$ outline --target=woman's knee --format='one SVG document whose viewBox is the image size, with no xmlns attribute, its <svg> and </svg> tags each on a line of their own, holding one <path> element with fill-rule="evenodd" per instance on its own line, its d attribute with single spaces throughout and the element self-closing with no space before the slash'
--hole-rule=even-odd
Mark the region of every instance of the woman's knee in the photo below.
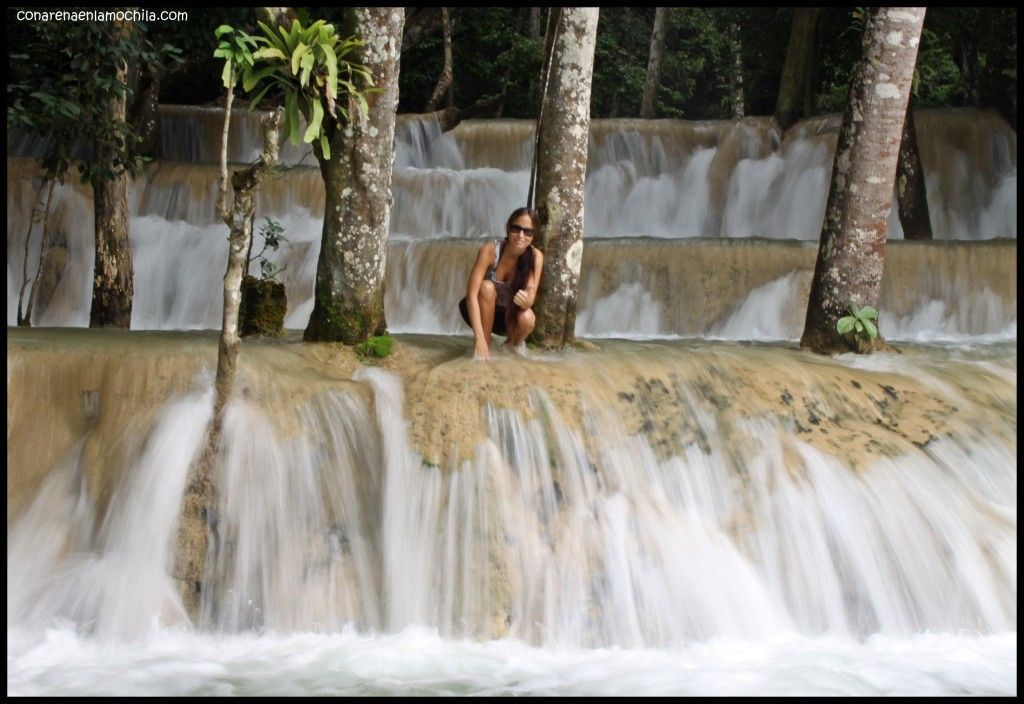
<svg viewBox="0 0 1024 704">
<path fill-rule="evenodd" d="M 488 280 L 484 280 L 481 284 L 479 291 L 478 298 L 479 302 L 494 303 L 497 297 L 495 284 Z"/>
<path fill-rule="evenodd" d="M 518 327 L 528 332 L 534 329 L 536 318 L 531 308 L 519 313 L 518 323 Z"/>
</svg>

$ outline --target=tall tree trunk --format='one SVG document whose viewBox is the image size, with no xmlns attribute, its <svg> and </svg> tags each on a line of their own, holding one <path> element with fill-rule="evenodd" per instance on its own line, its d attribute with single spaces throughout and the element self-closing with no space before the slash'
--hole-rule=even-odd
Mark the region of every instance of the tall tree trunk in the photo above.
<svg viewBox="0 0 1024 704">
<path fill-rule="evenodd" d="M 598 8 L 562 8 L 552 36 L 554 42 L 547 87 L 539 126 L 536 201 L 541 223 L 539 246 L 546 256 L 536 307 L 537 324 L 532 337 L 545 347 L 560 347 L 573 342 L 582 253 L 584 189 L 589 137 L 590 101 L 598 15 Z"/>
<path fill-rule="evenodd" d="M 436 110 L 442 97 L 446 97 L 446 106 L 450 107 L 454 104 L 452 87 L 453 77 L 452 32 L 452 27 L 448 7 L 442 7 L 443 43 L 444 60 L 442 72 L 424 111 L 429 113 Z"/>
<path fill-rule="evenodd" d="M 837 321 L 848 313 L 848 304 L 879 306 L 885 246 L 898 155 L 925 8 L 869 8 L 861 58 L 856 65 L 837 146 L 825 218 L 800 348 L 825 355 L 859 348 L 836 332 Z M 880 334 L 874 346 L 883 344 Z M 866 351 L 872 346 L 862 346 L 859 351 Z"/>
<path fill-rule="evenodd" d="M 979 57 L 977 36 L 979 31 L 980 17 L 980 10 L 976 8 L 965 8 L 960 17 L 961 21 L 954 36 L 953 57 L 961 75 L 965 106 L 978 106 L 980 102 L 978 61 Z"/>
<path fill-rule="evenodd" d="M 325 213 L 315 287 L 313 312 L 303 337 L 308 341 L 338 341 L 355 344 L 384 331 L 384 279 L 391 200 L 391 184 L 394 155 L 393 144 L 398 93 L 399 60 L 404 14 L 401 7 L 381 8 L 354 8 L 346 10 L 356 35 L 365 42 L 354 58 L 369 69 L 380 92 L 371 94 L 369 116 L 363 121 L 354 108 L 351 112 L 353 123 L 335 130 L 331 140 L 331 157 L 328 161 L 315 148 L 326 187 Z"/>
<path fill-rule="evenodd" d="M 538 39 L 541 34 L 541 7 L 529 7 L 529 37 L 532 39 Z"/>
<path fill-rule="evenodd" d="M 49 230 L 49 218 L 56 179 L 50 179 L 42 221 L 41 236 L 39 246 L 38 266 L 36 275 L 32 282 L 25 317 L 25 324 L 30 326 L 35 304 L 38 299 L 42 280 L 47 262 L 51 234 Z"/>
<path fill-rule="evenodd" d="M 129 114 L 130 121 L 140 141 L 136 149 L 136 153 L 152 157 L 156 154 L 159 118 L 159 92 L 164 69 L 160 66 L 148 63 L 139 67 L 137 74 L 133 101 Z"/>
<path fill-rule="evenodd" d="M 53 179 L 48 179 L 44 176 L 41 180 L 34 197 L 25 238 L 23 261 L 22 283 L 19 292 L 17 307 L 17 326 L 31 326 L 31 315 L 24 312 L 24 297 L 25 291 L 32 279 L 28 276 L 28 265 L 32 231 L 38 219 L 39 211 L 42 204 L 41 200 L 42 192 L 48 181 L 53 181 Z M 42 266 L 42 259 L 40 258 L 34 279 L 38 279 Z M 45 227 L 40 240 L 45 241 Z M 52 194 L 52 187 L 50 193 Z"/>
<path fill-rule="evenodd" d="M 657 94 L 660 70 L 664 49 L 667 26 L 668 7 L 657 7 L 652 31 L 648 64 L 641 105 L 641 118 L 654 118 L 657 113 Z"/>
<path fill-rule="evenodd" d="M 232 395 L 240 343 L 238 324 L 241 284 L 246 266 L 246 257 L 252 237 L 252 227 L 256 193 L 261 182 L 273 170 L 278 158 L 279 113 L 275 111 L 264 120 L 264 147 L 258 163 L 231 175 L 233 198 L 230 208 L 227 204 L 227 179 L 226 158 L 227 138 L 233 89 L 229 89 L 222 144 L 221 173 L 221 195 L 218 199 L 218 212 L 229 228 L 229 256 L 224 281 L 222 329 L 219 341 L 213 417 L 203 448 L 190 470 L 180 512 L 176 556 L 173 574 L 186 609 L 194 622 L 199 618 L 201 598 L 206 586 L 209 552 L 217 549 L 216 490 L 213 480 L 213 471 L 220 448 L 225 408 Z"/>
<path fill-rule="evenodd" d="M 813 107 L 813 76 L 816 28 L 821 12 L 820 7 L 795 7 L 793 11 L 793 17 L 788 47 L 780 81 L 780 86 L 775 115 L 777 121 L 783 130 L 787 129 L 801 118 L 809 116 Z"/>
<path fill-rule="evenodd" d="M 130 328 L 133 288 L 133 269 L 130 243 L 128 197 L 129 174 L 122 164 L 126 148 L 123 135 L 112 135 L 97 141 L 95 152 L 97 165 L 102 169 L 111 168 L 114 173 L 108 177 L 98 174 L 92 178 L 94 210 L 95 248 L 94 277 L 89 327 Z M 109 99 L 108 116 L 112 121 L 124 123 L 126 119 L 126 93 Z M 132 23 L 126 20 L 113 23 L 114 41 L 125 41 L 132 30 Z M 114 79 L 127 89 L 128 66 L 123 63 L 117 67 Z"/>
<path fill-rule="evenodd" d="M 730 74 L 731 117 L 736 120 L 743 118 L 745 113 L 744 104 L 743 71 L 742 50 L 739 23 L 731 22 L 728 27 L 730 52 L 732 56 L 732 70 Z"/>
<path fill-rule="evenodd" d="M 897 166 L 896 189 L 899 216 L 905 240 L 931 240 L 933 236 L 928 208 L 923 169 L 920 159 L 913 113 L 913 95 L 909 100 L 903 126 Z"/>
</svg>

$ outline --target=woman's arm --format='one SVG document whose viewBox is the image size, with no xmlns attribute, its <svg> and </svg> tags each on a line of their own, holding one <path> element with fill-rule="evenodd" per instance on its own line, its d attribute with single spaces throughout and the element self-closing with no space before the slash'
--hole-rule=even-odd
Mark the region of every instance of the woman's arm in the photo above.
<svg viewBox="0 0 1024 704">
<path fill-rule="evenodd" d="M 515 294 L 513 300 L 520 308 L 524 310 L 532 308 L 536 298 L 543 266 L 543 254 L 535 248 L 534 255 L 534 270 L 531 274 L 526 286 Z"/>
<path fill-rule="evenodd" d="M 477 349 L 481 344 L 485 344 L 486 337 L 482 326 L 479 305 L 479 292 L 486 272 L 495 256 L 494 245 L 491 241 L 481 246 L 468 279 L 466 304 L 470 322 L 474 335 Z"/>
</svg>

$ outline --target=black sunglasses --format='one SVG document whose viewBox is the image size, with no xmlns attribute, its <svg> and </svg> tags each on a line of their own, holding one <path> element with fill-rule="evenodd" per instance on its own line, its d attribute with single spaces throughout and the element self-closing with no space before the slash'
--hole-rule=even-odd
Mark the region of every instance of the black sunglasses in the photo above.
<svg viewBox="0 0 1024 704">
<path fill-rule="evenodd" d="M 531 237 L 535 234 L 535 230 L 530 228 L 526 228 L 515 224 L 511 224 L 507 227 L 510 233 L 522 233 L 527 235 Z"/>
</svg>

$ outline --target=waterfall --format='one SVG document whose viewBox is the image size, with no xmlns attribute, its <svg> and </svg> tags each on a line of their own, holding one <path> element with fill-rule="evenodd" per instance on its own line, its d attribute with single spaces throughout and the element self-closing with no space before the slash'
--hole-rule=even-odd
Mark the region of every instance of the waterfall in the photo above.
<svg viewBox="0 0 1024 704">
<path fill-rule="evenodd" d="M 218 465 L 218 546 L 214 590 L 204 594 L 203 627 L 224 631 L 334 631 L 347 627 L 395 632 L 416 624 L 453 637 L 510 637 L 544 646 L 651 648 L 719 638 L 768 639 L 782 635 L 862 637 L 967 630 L 989 634 L 1014 627 L 1016 552 L 1014 358 L 990 369 L 966 363 L 955 373 L 936 368 L 928 355 L 890 362 L 890 369 L 856 372 L 838 362 L 817 370 L 773 351 L 692 349 L 685 364 L 673 348 L 650 348 L 639 367 L 631 347 L 603 358 L 529 363 L 550 377 L 545 388 L 527 386 L 514 408 L 491 400 L 461 411 L 479 419 L 479 430 L 451 431 L 454 388 L 439 393 L 424 376 L 406 400 L 401 379 L 383 370 L 363 369 L 349 382 L 323 382 L 268 348 L 242 366 L 242 392 L 228 407 Z M 20 491 L 7 554 L 21 566 L 9 577 L 8 614 L 14 624 L 43 624 L 66 618 L 103 637 L 138 637 L 156 624 L 175 625 L 182 615 L 167 574 L 184 474 L 198 448 L 210 413 L 211 395 L 179 339 L 139 343 L 168 361 L 180 379 L 144 429 L 138 450 L 100 467 L 83 455 L 83 442 L 110 444 L 120 433 L 109 424 L 92 427 L 70 445 L 36 492 Z M 10 386 L 14 427 L 22 428 L 28 408 L 55 409 L 53 400 L 27 398 L 34 384 L 58 375 L 93 373 L 118 361 L 83 338 L 57 369 L 41 367 L 30 350 L 16 349 L 20 371 Z M 793 429 L 810 419 L 849 436 L 886 395 L 912 403 L 882 411 L 903 433 L 941 434 L 918 446 L 893 434 L 853 455 Z M 859 385 L 889 388 L 857 400 L 828 386 L 832 375 L 851 375 Z M 806 413 L 751 397 L 773 384 L 808 406 Z M 473 386 L 491 374 L 467 360 L 448 362 Z M 105 492 L 83 477 L 98 470 L 114 481 Z M 28 439 L 13 435 L 15 463 L 26 457 Z M 703 377 L 712 358 L 718 366 L 714 391 Z M 969 416 L 986 418 L 986 435 L 975 436 Z M 445 438 L 431 450 L 413 441 L 417 437 Z M 111 379 L 95 391 L 101 399 L 112 395 Z M 814 401 L 800 395 L 819 388 Z"/>
<path fill-rule="evenodd" d="M 915 111 L 935 242 L 904 241 L 896 212 L 891 213 L 881 289 L 879 328 L 902 352 L 820 358 L 798 352 L 839 125 L 838 115 L 811 118 L 781 134 L 768 117 L 737 121 L 595 120 L 591 123 L 583 256 L 575 332 L 600 348 L 471 361 L 469 331 L 456 309 L 475 255 L 525 196 L 534 143 L 531 120 L 468 120 L 449 132 L 419 115 L 399 119 L 384 307 L 396 351 L 373 368 L 346 346 L 297 342 L 311 313 L 324 205 L 323 182 L 306 145 L 282 147 L 287 173 L 262 187 L 256 215 L 281 221 L 289 241 L 272 255 L 288 291 L 287 335 L 271 343 L 244 341 L 214 465 L 216 538 L 196 620 L 189 621 L 171 577 L 183 484 L 210 422 L 227 232 L 214 213 L 221 109 L 163 106 L 157 157 L 133 183 L 129 194 L 135 289 L 131 331 L 87 330 L 93 260 L 91 190 L 73 178 L 56 188 L 48 232 L 28 227 L 43 143 L 8 134 L 8 325 L 14 325 L 24 251 L 39 285 L 34 329 L 8 329 L 8 694 L 432 695 L 436 694 L 1004 694 L 1016 691 L 1017 453 L 1016 133 L 993 113 L 968 109 Z M 252 161 L 260 148 L 257 116 L 238 111 L 228 156 L 235 165 Z"/>
<path fill-rule="evenodd" d="M 839 119 L 827 116 L 803 121 L 781 136 L 768 118 L 750 118 L 736 123 L 665 120 L 596 120 L 592 122 L 584 218 L 588 249 L 608 238 L 723 238 L 816 239 L 821 229 Z M 221 109 L 163 106 L 158 157 L 131 186 L 131 222 L 136 298 L 132 327 L 144 329 L 215 328 L 226 233 L 215 217 L 217 142 Z M 533 123 L 519 120 L 470 120 L 445 133 L 437 122 L 406 115 L 397 130 L 391 236 L 394 243 L 501 236 L 506 215 L 519 205 L 527 189 L 533 145 Z M 1016 135 L 993 113 L 957 109 L 916 111 L 931 219 L 937 240 L 1016 238 Z M 310 157 L 289 146 L 281 158 L 293 168 L 261 189 L 256 218 L 272 217 L 283 223 L 293 246 L 279 253 L 291 305 L 285 325 L 302 328 L 311 312 L 313 283 L 322 227 L 323 183 Z M 47 259 L 42 268 L 36 323 L 42 325 L 86 325 L 91 287 L 92 257 L 92 207 L 90 190 L 73 179 L 56 188 Z M 39 154 L 42 146 L 12 132 L 8 172 L 8 292 L 20 288 L 25 239 L 38 167 L 23 155 Z M 421 290 L 423 297 L 389 297 L 388 321 L 398 330 L 451 333 L 459 328 L 446 290 Z M 241 110 L 234 116 L 230 157 L 234 162 L 250 161 L 259 150 L 257 116 Z M 38 269 L 39 227 L 33 229 L 30 244 L 30 276 Z M 640 318 L 642 328 L 614 331 L 634 335 L 653 335 L 652 321 Z M 706 328 L 682 330 L 664 323 L 658 331 L 667 334 L 705 334 Z M 895 208 L 890 215 L 890 241 L 903 237 Z M 606 299 L 614 289 L 637 283 L 621 279 L 599 295 Z M 16 296 L 8 296 L 8 324 L 14 324 Z M 389 266 L 389 275 L 408 277 Z M 594 334 L 610 332 L 599 325 Z"/>
</svg>

